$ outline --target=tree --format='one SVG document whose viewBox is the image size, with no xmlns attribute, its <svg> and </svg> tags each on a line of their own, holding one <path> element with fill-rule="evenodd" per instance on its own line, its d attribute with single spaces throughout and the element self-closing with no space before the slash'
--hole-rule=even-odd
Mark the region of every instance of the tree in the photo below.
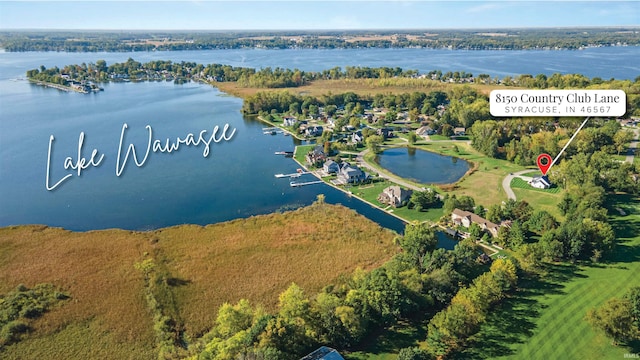
<svg viewBox="0 0 640 360">
<path fill-rule="evenodd" d="M 424 190 L 426 191 L 413 191 L 409 202 L 410 202 L 417 211 L 422 211 L 427 209 L 440 201 L 437 195 L 434 191 Z"/>
<path fill-rule="evenodd" d="M 378 135 L 372 135 L 367 137 L 366 142 L 367 146 L 373 153 L 378 154 L 382 151 L 380 147 L 384 140 L 383 140 L 382 136 Z"/>
<path fill-rule="evenodd" d="M 425 223 L 415 225 L 407 225 L 405 228 L 405 233 L 400 242 L 400 244 L 403 249 L 409 256 L 412 261 L 414 266 L 422 270 L 425 256 L 435 250 L 437 243 L 437 239 L 433 230 Z"/>
<path fill-rule="evenodd" d="M 409 144 L 415 144 L 417 142 L 418 138 L 417 134 L 416 133 L 412 131 L 413 132 L 409 132 L 408 136 L 408 140 Z"/>
<path fill-rule="evenodd" d="M 408 348 L 404 348 L 399 351 L 397 359 L 400 360 L 429 360 L 433 358 L 426 350 L 421 349 L 417 347 L 412 347 Z"/>
<path fill-rule="evenodd" d="M 627 143 L 631 141 L 633 137 L 633 135 L 630 131 L 622 130 L 617 132 L 616 132 L 614 136 L 613 137 L 614 145 L 618 155 L 624 150 L 627 144 Z"/>
<path fill-rule="evenodd" d="M 635 339 L 640 339 L 640 331 L 634 325 L 633 311 L 631 302 L 626 299 L 611 298 L 599 308 L 590 310 L 587 314 L 587 320 L 595 327 L 604 331 L 607 336 L 612 338 L 614 344 Z"/>
</svg>

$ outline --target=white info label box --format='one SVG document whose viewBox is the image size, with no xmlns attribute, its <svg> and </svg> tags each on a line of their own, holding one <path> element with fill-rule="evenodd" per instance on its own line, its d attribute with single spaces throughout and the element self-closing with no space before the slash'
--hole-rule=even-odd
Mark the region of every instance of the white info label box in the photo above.
<svg viewBox="0 0 640 360">
<path fill-rule="evenodd" d="M 493 90 L 490 94 L 490 114 L 497 117 L 528 117 L 532 116 L 557 117 L 569 116 L 574 117 L 596 116 L 601 117 L 618 117 L 626 114 L 626 93 L 621 90 Z"/>
</svg>

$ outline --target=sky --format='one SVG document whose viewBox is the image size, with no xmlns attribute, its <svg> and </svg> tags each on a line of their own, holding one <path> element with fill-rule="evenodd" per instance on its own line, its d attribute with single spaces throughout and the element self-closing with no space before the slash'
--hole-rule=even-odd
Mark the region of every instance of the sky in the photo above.
<svg viewBox="0 0 640 360">
<path fill-rule="evenodd" d="M 406 1 L 402 0 L 386 1 L 311 1 L 307 0 L 291 1 L 242 1 L 199 0 L 195 1 L 0 1 L 0 29 L 84 29 L 129 30 L 317 30 L 344 29 L 348 30 L 369 29 L 450 29 L 548 27 L 633 26 L 640 26 L 640 1 Z"/>
</svg>

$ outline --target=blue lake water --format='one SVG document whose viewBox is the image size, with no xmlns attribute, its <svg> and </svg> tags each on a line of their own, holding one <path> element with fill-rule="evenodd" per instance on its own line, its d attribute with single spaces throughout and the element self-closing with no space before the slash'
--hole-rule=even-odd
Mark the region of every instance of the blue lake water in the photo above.
<svg viewBox="0 0 640 360">
<path fill-rule="evenodd" d="M 105 92 L 86 95 L 39 87 L 17 78 L 24 77 L 27 70 L 43 65 L 50 67 L 105 59 L 109 63 L 134 58 L 139 61 L 162 59 L 228 64 L 236 66 L 300 68 L 304 70 L 322 70 L 337 66 L 399 66 L 407 69 L 480 72 L 501 76 L 506 74 L 568 72 L 594 76 L 632 79 L 639 75 L 640 47 L 587 49 L 582 51 L 459 51 L 411 49 L 315 50 L 232 50 L 132 53 L 0 53 L 0 226 L 37 223 L 77 230 L 112 228 L 147 229 L 186 223 L 207 224 L 309 204 L 322 192 L 329 203 L 341 203 L 384 226 L 400 232 L 404 226 L 400 220 L 325 185 L 291 188 L 286 179 L 276 179 L 273 174 L 294 172 L 298 166 L 290 159 L 274 155 L 275 151 L 292 150 L 295 144 L 291 137 L 266 135 L 262 133 L 263 124 L 240 115 L 241 100 L 221 93 L 215 88 L 201 84 L 139 83 L 104 84 Z M 122 126 L 128 124 L 123 151 L 132 142 L 141 156 L 149 138 L 146 125 L 151 126 L 155 139 L 170 140 L 227 124 L 237 132 L 230 140 L 211 145 L 209 156 L 203 157 L 203 146 L 183 146 L 173 154 L 151 153 L 143 167 L 137 168 L 130 159 L 121 176 L 116 176 L 116 163 Z M 89 160 L 93 148 L 105 156 L 98 167 L 90 166 L 79 175 L 64 169 L 65 157 L 77 160 L 79 134 L 85 133 L 82 155 Z M 46 187 L 49 140 L 52 134 L 55 138 L 52 145 L 50 180 L 51 185 L 67 175 L 73 175 L 51 192 Z"/>
<path fill-rule="evenodd" d="M 445 156 L 438 154 L 413 148 L 406 147 L 387 149 L 377 156 L 375 160 L 380 166 L 401 177 L 409 179 L 419 183 L 428 184 L 447 184 L 457 182 L 470 168 L 470 163 L 464 160 L 454 157 Z"/>
</svg>

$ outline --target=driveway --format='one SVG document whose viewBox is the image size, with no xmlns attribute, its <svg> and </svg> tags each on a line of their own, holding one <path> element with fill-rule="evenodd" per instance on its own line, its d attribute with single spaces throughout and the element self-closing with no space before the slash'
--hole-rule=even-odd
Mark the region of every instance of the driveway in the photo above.
<svg viewBox="0 0 640 360">
<path fill-rule="evenodd" d="M 510 199 L 516 200 L 516 196 L 512 189 L 511 188 L 511 182 L 515 177 L 519 177 L 525 179 L 531 179 L 528 177 L 524 177 L 520 175 L 522 175 L 530 172 L 537 171 L 534 169 L 526 169 L 508 175 L 504 178 L 502 182 L 502 186 L 505 191 L 509 200 Z"/>
</svg>

